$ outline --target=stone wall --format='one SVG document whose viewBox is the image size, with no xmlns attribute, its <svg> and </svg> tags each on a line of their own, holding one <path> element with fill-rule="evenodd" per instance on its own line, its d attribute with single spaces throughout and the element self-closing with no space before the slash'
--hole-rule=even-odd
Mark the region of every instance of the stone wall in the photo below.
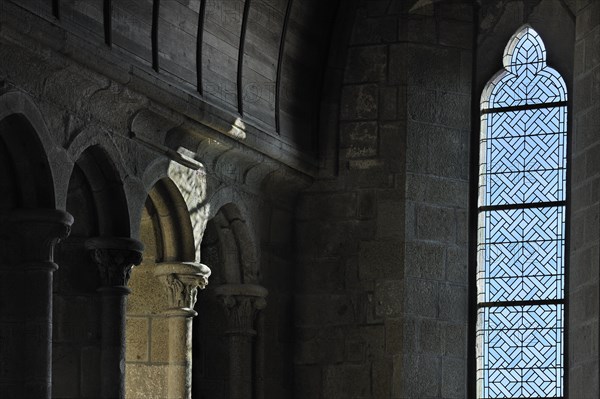
<svg viewBox="0 0 600 399">
<path fill-rule="evenodd" d="M 441 5 L 412 8 L 407 2 L 361 2 L 346 23 L 354 24 L 348 46 L 339 110 L 339 131 L 326 134 L 338 134 L 338 176 L 323 176 L 302 195 L 297 213 L 298 259 L 296 310 L 296 369 L 295 392 L 297 398 L 367 398 L 464 397 L 466 386 L 467 256 L 467 212 L 470 111 L 471 44 L 472 40 L 471 5 Z"/>
<path fill-rule="evenodd" d="M 569 297 L 569 358 L 570 362 L 569 383 L 569 396 L 575 398 L 594 398 L 600 394 L 599 377 L 599 289 L 600 285 L 598 272 L 600 267 L 598 250 L 599 240 L 599 202 L 598 184 L 600 176 L 600 137 L 597 132 L 600 126 L 598 97 L 600 93 L 600 3 L 593 1 L 578 1 L 577 6 L 576 32 L 574 68 L 573 117 L 572 157 L 571 174 L 571 239 Z"/>
</svg>

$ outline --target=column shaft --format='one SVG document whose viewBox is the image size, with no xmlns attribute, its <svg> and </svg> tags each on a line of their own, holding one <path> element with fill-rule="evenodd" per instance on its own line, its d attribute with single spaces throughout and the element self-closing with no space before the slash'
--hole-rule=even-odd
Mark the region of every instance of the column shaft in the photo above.
<svg viewBox="0 0 600 399">
<path fill-rule="evenodd" d="M 39 210 L 17 210 L 0 220 L 1 231 L 0 240 L 0 391 L 1 397 L 16 398 L 49 399 L 51 395 L 52 357 L 52 295 L 53 273 L 58 267 L 53 261 L 53 248 L 59 240 L 68 236 L 73 219 L 68 213 L 55 210 L 37 209 Z"/>
<path fill-rule="evenodd" d="M 126 302 L 128 290 L 121 288 L 104 287 L 99 290 L 102 302 L 101 319 L 101 398 L 124 398 L 125 394 L 125 383 L 124 379 L 125 371 L 125 320 Z"/>
<path fill-rule="evenodd" d="M 127 295 L 131 292 L 127 286 L 133 266 L 140 264 L 142 257 L 143 246 L 139 241 L 129 238 L 107 237 L 89 239 L 85 244 L 98 267 L 103 285 L 98 290 L 101 296 L 102 305 L 101 314 L 101 387 L 100 398 L 105 399 L 123 399 L 125 395 L 125 337 L 126 303 Z"/>
<path fill-rule="evenodd" d="M 168 397 L 175 399 L 191 399 L 192 377 L 192 320 L 197 313 L 193 310 L 196 302 L 198 289 L 204 289 L 208 282 L 210 271 L 208 267 L 200 263 L 184 262 L 158 263 L 154 273 L 164 285 L 167 291 L 168 301 L 167 308 L 164 313 L 168 318 L 169 337 L 168 392 Z"/>
</svg>

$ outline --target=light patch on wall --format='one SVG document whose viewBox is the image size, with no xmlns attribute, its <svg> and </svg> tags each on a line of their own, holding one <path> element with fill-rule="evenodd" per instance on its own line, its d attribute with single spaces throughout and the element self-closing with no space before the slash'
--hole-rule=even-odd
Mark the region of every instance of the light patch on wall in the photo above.
<svg viewBox="0 0 600 399">
<path fill-rule="evenodd" d="M 245 140 L 246 138 L 246 133 L 245 131 L 246 127 L 243 121 L 239 118 L 237 118 L 235 122 L 232 124 L 231 129 L 226 133 L 230 136 L 240 140 Z"/>
<path fill-rule="evenodd" d="M 200 169 L 194 170 L 186 167 L 176 162 L 171 161 L 168 170 L 168 176 L 178 187 L 186 203 L 191 220 L 193 230 L 196 254 L 196 260 L 200 261 L 200 246 L 210 211 L 210 204 L 207 203 L 207 176 L 205 166 L 201 164 Z M 184 151 L 181 147 L 178 152 Z"/>
</svg>

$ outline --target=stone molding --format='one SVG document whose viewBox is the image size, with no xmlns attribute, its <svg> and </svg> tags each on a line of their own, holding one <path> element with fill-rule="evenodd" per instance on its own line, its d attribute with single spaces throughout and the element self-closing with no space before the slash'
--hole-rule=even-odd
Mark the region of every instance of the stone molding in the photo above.
<svg viewBox="0 0 600 399">
<path fill-rule="evenodd" d="M 258 313 L 267 306 L 266 298 L 268 291 L 264 287 L 252 284 L 226 284 L 215 288 L 215 294 L 220 300 L 226 311 L 228 326 L 227 334 L 234 335 L 256 335 L 256 331 L 254 328 L 254 321 Z"/>
<path fill-rule="evenodd" d="M 52 209 L 17 209 L 0 217 L 1 235 L 0 239 L 6 243 L 1 252 L 3 258 L 10 263 L 45 262 L 53 262 L 55 245 L 70 234 L 72 224 L 74 220 L 70 214 L 64 211 Z"/>
<path fill-rule="evenodd" d="M 142 258 L 143 244 L 137 240 L 129 238 L 107 237 L 100 237 L 87 240 L 84 247 L 89 250 L 93 261 L 98 267 L 103 287 L 126 287 L 129 280 L 131 271 L 135 265 L 140 265 Z"/>
<path fill-rule="evenodd" d="M 185 316 L 194 316 L 198 314 L 193 310 L 197 300 L 197 290 L 205 288 L 208 283 L 208 279 L 211 273 L 210 269 L 205 264 L 190 262 L 164 262 L 156 265 L 154 273 L 166 288 L 168 297 L 168 308 L 167 313 L 180 313 Z"/>
</svg>

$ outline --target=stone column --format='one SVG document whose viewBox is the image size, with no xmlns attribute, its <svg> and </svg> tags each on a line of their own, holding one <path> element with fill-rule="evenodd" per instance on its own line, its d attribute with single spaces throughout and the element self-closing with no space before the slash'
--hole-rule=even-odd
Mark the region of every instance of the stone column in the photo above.
<svg viewBox="0 0 600 399">
<path fill-rule="evenodd" d="M 155 274 L 167 289 L 168 301 L 168 308 L 164 313 L 168 318 L 169 339 L 168 344 L 169 351 L 168 382 L 167 390 L 168 398 L 179 399 L 190 399 L 192 383 L 191 355 L 192 351 L 192 318 L 198 314 L 194 310 L 197 297 L 197 290 L 205 288 L 208 283 L 208 278 L 210 274 L 210 269 L 201 263 L 161 263 L 156 265 Z"/>
<path fill-rule="evenodd" d="M 52 332 L 52 289 L 53 273 L 58 267 L 53 261 L 53 250 L 56 243 L 68 236 L 73 219 L 71 215 L 63 211 L 46 209 L 16 210 L 0 218 L 0 390 L 2 398 L 51 398 Z"/>
<path fill-rule="evenodd" d="M 253 340 L 257 333 L 254 327 L 254 322 L 258 312 L 266 307 L 266 298 L 268 291 L 261 286 L 249 284 L 226 284 L 216 288 L 215 293 L 221 300 L 226 310 L 228 327 L 226 331 L 229 343 L 229 365 L 230 399 L 252 399 L 253 393 L 252 379 L 253 371 Z"/>
<path fill-rule="evenodd" d="M 127 286 L 133 266 L 139 264 L 142 259 L 143 244 L 136 240 L 128 238 L 101 237 L 88 240 L 85 245 L 90 252 L 93 260 L 98 267 L 102 285 L 98 290 L 101 296 L 101 388 L 100 397 L 104 399 L 124 398 L 125 368 L 125 331 L 126 299 L 130 291 Z"/>
</svg>

